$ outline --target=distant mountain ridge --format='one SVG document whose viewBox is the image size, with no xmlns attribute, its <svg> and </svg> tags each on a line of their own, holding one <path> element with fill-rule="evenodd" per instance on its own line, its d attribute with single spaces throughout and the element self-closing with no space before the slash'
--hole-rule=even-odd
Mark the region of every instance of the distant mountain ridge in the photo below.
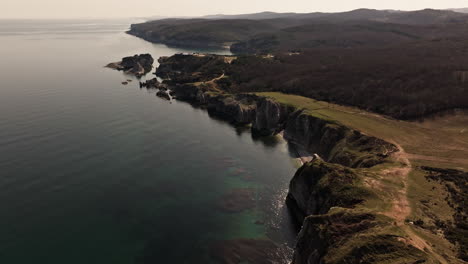
<svg viewBox="0 0 468 264">
<path fill-rule="evenodd" d="M 465 15 L 459 13 L 468 13 L 468 8 L 444 10 L 428 9 L 413 11 L 387 10 L 381 10 L 361 8 L 356 10 L 334 13 L 319 12 L 307 13 L 296 13 L 290 12 L 288 13 L 264 12 L 248 14 L 230 15 L 225 15 L 221 14 L 217 15 L 211 15 L 200 17 L 203 19 L 247 19 L 254 20 L 277 19 L 282 19 L 286 18 L 293 19 L 318 19 L 330 21 L 333 20 L 341 21 L 350 20 L 367 20 L 406 24 L 423 24 L 443 22 L 460 19 L 466 19 Z"/>
<path fill-rule="evenodd" d="M 468 21 L 468 14 L 447 10 L 426 9 L 415 11 L 382 10 L 368 9 L 358 9 L 352 11 L 336 13 L 282 13 L 266 12 L 250 14 L 232 15 L 215 15 L 198 18 L 177 18 L 156 20 L 133 25 L 128 33 L 156 43 L 189 48 L 217 48 L 234 47 L 230 50 L 236 53 L 262 53 L 285 49 L 298 49 L 322 47 L 349 47 L 400 43 L 405 41 L 424 40 L 452 37 L 463 34 Z"/>
<path fill-rule="evenodd" d="M 269 19 L 283 18 L 290 17 L 298 15 L 298 13 L 279 13 L 266 11 L 266 12 L 255 13 L 249 14 L 227 15 L 222 14 L 212 15 L 203 16 L 202 18 L 207 19 L 250 19 L 254 20 Z"/>
</svg>

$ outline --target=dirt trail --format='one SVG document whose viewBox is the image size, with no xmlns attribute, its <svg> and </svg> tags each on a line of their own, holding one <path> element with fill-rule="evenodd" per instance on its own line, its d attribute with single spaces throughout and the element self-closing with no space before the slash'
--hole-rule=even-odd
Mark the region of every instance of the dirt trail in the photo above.
<svg viewBox="0 0 468 264">
<path fill-rule="evenodd" d="M 382 213 L 394 219 L 395 219 L 395 224 L 401 228 L 409 238 L 403 242 L 405 242 L 423 251 L 425 251 L 432 255 L 436 260 L 443 264 L 448 264 L 448 262 L 441 256 L 435 252 L 430 244 L 414 232 L 411 228 L 405 221 L 411 215 L 411 207 L 408 198 L 408 179 L 412 169 L 412 165 L 408 157 L 403 148 L 399 144 L 394 144 L 398 147 L 399 151 L 394 154 L 396 160 L 402 164 L 402 167 L 393 168 L 383 171 L 383 176 L 396 182 L 403 185 L 403 188 L 391 194 L 393 200 L 393 204 L 389 211 Z"/>
<path fill-rule="evenodd" d="M 225 77 L 225 73 L 224 72 L 221 76 L 214 78 L 211 80 L 204 82 L 207 83 L 213 83 Z"/>
<path fill-rule="evenodd" d="M 403 188 L 391 194 L 393 200 L 393 204 L 390 210 L 383 213 L 386 215 L 395 219 L 396 225 L 401 226 L 405 224 L 405 220 L 411 213 L 411 208 L 407 197 L 408 181 L 408 177 L 412 169 L 412 165 L 404 151 L 401 146 L 397 145 L 399 151 L 393 155 L 396 161 L 401 163 L 402 167 L 393 168 L 383 171 L 384 177 L 398 184 L 402 184 Z"/>
</svg>

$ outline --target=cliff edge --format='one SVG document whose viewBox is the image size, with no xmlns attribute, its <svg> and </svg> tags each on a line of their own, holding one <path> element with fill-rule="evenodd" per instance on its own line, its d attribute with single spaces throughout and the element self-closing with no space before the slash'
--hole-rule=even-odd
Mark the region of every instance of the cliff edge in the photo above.
<svg viewBox="0 0 468 264">
<path fill-rule="evenodd" d="M 267 136 L 283 133 L 285 139 L 302 147 L 310 153 L 316 153 L 313 160 L 304 164 L 292 178 L 286 202 L 300 229 L 292 264 L 330 263 L 448 263 L 446 255 L 441 255 L 435 245 L 422 238 L 408 220 L 412 215 L 408 192 L 409 178 L 414 169 L 402 147 L 386 139 L 403 130 L 387 129 L 389 120 L 347 108 L 334 107 L 312 99 L 273 93 L 232 93 L 229 65 L 238 58 L 233 56 L 205 55 L 178 55 L 159 59 L 161 64 L 156 73 L 169 86 L 174 97 L 197 105 L 237 125 L 251 125 L 252 134 Z M 374 133 L 381 125 L 384 132 Z M 454 264 L 459 261 L 452 258 Z M 380 133 L 383 137 L 374 136 Z"/>
</svg>

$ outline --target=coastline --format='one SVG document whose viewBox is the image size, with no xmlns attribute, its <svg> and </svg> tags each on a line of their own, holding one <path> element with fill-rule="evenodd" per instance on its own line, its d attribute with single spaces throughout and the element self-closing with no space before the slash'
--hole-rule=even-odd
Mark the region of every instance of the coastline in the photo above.
<svg viewBox="0 0 468 264">
<path fill-rule="evenodd" d="M 232 52 L 231 49 L 232 44 L 224 43 L 219 43 L 197 42 L 192 42 L 191 44 L 187 44 L 187 42 L 183 41 L 180 42 L 176 41 L 171 41 L 160 39 L 156 39 L 146 36 L 143 32 L 139 32 L 131 29 L 125 32 L 125 33 L 135 37 L 140 38 L 151 43 L 167 45 L 168 47 L 177 48 L 190 50 L 194 49 L 199 50 L 197 49 L 204 50 L 218 50 L 228 52 Z"/>
<path fill-rule="evenodd" d="M 310 153 L 299 145 L 293 143 L 287 140 L 284 136 L 284 130 L 277 134 L 285 141 L 287 142 L 289 147 L 294 153 L 294 159 L 295 159 L 300 163 L 300 167 L 307 163 L 312 161 L 314 158 L 314 154 Z"/>
<path fill-rule="evenodd" d="M 216 88 L 214 83 L 202 81 L 213 79 L 213 75 L 201 76 L 202 82 L 188 82 L 184 72 L 176 67 L 185 67 L 192 59 L 198 60 L 200 56 L 180 55 L 159 59 L 161 65 L 157 73 L 171 89 L 176 99 L 188 102 L 206 109 L 210 113 L 235 125 L 252 124 L 252 135 L 265 136 L 280 135 L 292 146 L 302 164 L 292 179 L 286 203 L 298 227 L 302 227 L 298 237 L 292 264 L 321 263 L 336 263 L 325 260 L 334 258 L 337 253 L 343 250 L 344 242 L 353 243 L 355 248 L 377 244 L 394 248 L 395 254 L 390 256 L 384 251 L 376 249 L 366 253 L 384 259 L 391 258 L 397 261 L 403 254 L 406 262 L 430 261 L 434 257 L 415 245 L 404 243 L 406 235 L 402 236 L 399 229 L 390 228 L 394 220 L 390 217 L 382 218 L 382 213 L 366 205 L 373 200 L 380 200 L 378 191 L 365 184 L 369 181 L 369 172 L 374 171 L 380 173 L 380 167 L 396 167 L 400 166 L 394 159 L 394 155 L 400 151 L 397 146 L 383 140 L 366 135 L 361 132 L 337 122 L 323 118 L 293 106 L 281 103 L 272 98 L 256 94 L 231 94 L 225 93 Z M 326 234 L 332 231 L 341 233 L 339 241 L 328 240 Z M 346 230 L 351 227 L 357 220 L 363 226 L 349 234 Z M 349 261 L 357 256 L 346 254 L 341 258 Z M 316 153 L 321 158 L 313 159 L 311 153 Z M 362 239 L 355 241 L 354 237 L 359 234 Z M 388 239 L 387 236 L 393 236 L 399 239 Z M 211 55 L 216 60 L 219 56 Z M 313 179 L 313 183 L 306 183 Z"/>
<path fill-rule="evenodd" d="M 396 120 L 355 108 L 327 103 L 301 96 L 276 92 L 258 92 L 236 93 L 236 81 L 240 76 L 230 76 L 231 63 L 241 57 L 206 54 L 202 56 L 180 55 L 159 58 L 160 65 L 156 72 L 172 90 L 175 98 L 198 106 L 235 125 L 250 125 L 254 136 L 281 136 L 287 141 L 292 153 L 296 153 L 302 164 L 291 180 L 286 204 L 298 227 L 302 227 L 299 235 L 292 264 L 353 262 L 368 258 L 390 263 L 437 263 L 445 259 L 456 264 L 464 252 L 456 247 L 434 248 L 433 243 L 439 239 L 438 234 L 443 232 L 449 235 L 453 227 L 463 233 L 463 221 L 458 220 L 453 226 L 449 221 L 446 228 L 437 227 L 438 216 L 422 215 L 414 210 L 424 210 L 416 194 L 423 194 L 432 199 L 431 188 L 444 188 L 442 181 L 435 186 L 421 190 L 413 190 L 423 184 L 430 184 L 430 170 L 419 167 L 406 151 L 420 142 L 418 138 L 412 140 L 410 144 L 404 140 L 419 134 L 434 138 L 432 134 L 427 133 L 427 127 L 416 123 Z M 442 192 L 448 195 L 445 199 L 438 199 L 452 214 L 461 209 L 456 205 L 462 192 L 451 193 L 446 187 Z M 443 243 L 463 246 L 463 239 L 458 236 L 451 236 Z M 419 216 L 434 222 L 433 227 L 423 227 L 417 224 Z M 441 178 L 449 179 L 464 172 L 443 170 Z M 463 179 L 454 183 L 463 191 Z M 316 153 L 318 158 L 309 161 L 311 153 Z M 431 228 L 437 228 L 439 233 L 431 234 Z M 336 239 L 328 240 L 335 234 L 339 234 Z M 464 213 L 453 215 L 459 219 Z M 382 248 L 393 248 L 390 253 Z M 246 62 L 241 60 L 237 66 Z M 361 252 L 359 258 L 355 252 Z"/>
</svg>

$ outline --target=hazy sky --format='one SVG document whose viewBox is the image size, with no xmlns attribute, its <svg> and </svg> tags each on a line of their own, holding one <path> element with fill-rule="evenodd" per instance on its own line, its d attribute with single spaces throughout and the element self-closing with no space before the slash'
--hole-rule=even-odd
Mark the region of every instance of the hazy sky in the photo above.
<svg viewBox="0 0 468 264">
<path fill-rule="evenodd" d="M 389 9 L 412 10 L 426 8 L 441 8 L 468 7 L 468 0 L 341 0 L 232 0 L 228 1 L 222 0 L 0 0 L 0 18 L 73 18 L 96 17 L 133 17 L 156 16 L 194 16 L 210 14 L 229 14 L 250 13 L 263 11 L 292 12 L 335 11 L 345 11 L 363 7 L 381 9 Z"/>
</svg>

